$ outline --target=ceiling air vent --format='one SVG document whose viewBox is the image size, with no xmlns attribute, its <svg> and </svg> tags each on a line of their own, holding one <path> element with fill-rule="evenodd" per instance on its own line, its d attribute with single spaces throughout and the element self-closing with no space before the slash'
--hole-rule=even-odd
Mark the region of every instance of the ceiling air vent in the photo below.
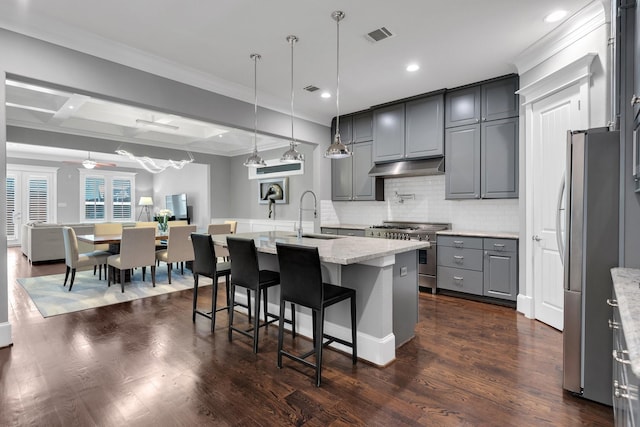
<svg viewBox="0 0 640 427">
<path fill-rule="evenodd" d="M 319 90 L 319 88 L 313 85 L 310 85 L 303 88 L 303 89 L 309 92 L 314 92 L 318 90 Z"/>
<path fill-rule="evenodd" d="M 377 29 L 366 34 L 365 38 L 372 42 L 377 42 L 394 36 L 394 34 L 389 30 L 385 27 L 380 27 L 382 28 Z"/>
</svg>

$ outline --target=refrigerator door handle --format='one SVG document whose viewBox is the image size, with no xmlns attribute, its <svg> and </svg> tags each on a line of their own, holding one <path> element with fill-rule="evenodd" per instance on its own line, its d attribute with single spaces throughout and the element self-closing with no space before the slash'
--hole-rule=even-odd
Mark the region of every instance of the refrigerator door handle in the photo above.
<svg viewBox="0 0 640 427">
<path fill-rule="evenodd" d="M 564 264 L 564 253 L 565 249 L 564 245 L 564 241 L 562 237 L 561 226 L 561 213 L 566 209 L 562 206 L 562 202 L 565 190 L 565 174 L 563 173 L 558 193 L 557 203 L 556 218 L 556 237 L 558 249 L 560 257 L 561 263 Z"/>
</svg>

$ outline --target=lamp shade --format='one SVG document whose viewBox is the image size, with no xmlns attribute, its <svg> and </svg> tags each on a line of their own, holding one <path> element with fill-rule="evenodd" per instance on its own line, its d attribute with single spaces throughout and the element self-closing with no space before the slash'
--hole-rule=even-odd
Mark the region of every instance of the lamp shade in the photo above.
<svg viewBox="0 0 640 427">
<path fill-rule="evenodd" d="M 148 196 L 141 196 L 139 200 L 139 206 L 153 206 L 153 201 L 152 197 Z"/>
</svg>

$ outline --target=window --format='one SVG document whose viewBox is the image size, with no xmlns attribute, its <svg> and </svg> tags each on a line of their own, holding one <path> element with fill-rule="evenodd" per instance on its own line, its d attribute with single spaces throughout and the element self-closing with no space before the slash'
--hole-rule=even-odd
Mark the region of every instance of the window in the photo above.
<svg viewBox="0 0 640 427">
<path fill-rule="evenodd" d="M 6 226 L 7 238 L 11 239 L 16 237 L 16 228 L 14 220 L 14 214 L 16 210 L 16 176 L 7 176 L 6 181 L 6 214 L 7 222 Z"/>
<path fill-rule="evenodd" d="M 28 221 L 46 221 L 48 218 L 49 202 L 48 204 L 49 194 L 49 183 L 46 178 L 34 177 L 30 177 L 28 180 Z"/>
<path fill-rule="evenodd" d="M 81 207 L 81 220 L 95 222 L 110 222 L 132 221 L 134 208 L 132 202 L 135 198 L 134 194 L 135 182 L 135 174 L 103 171 L 103 172 L 80 170 L 81 188 L 81 199 L 84 203 Z"/>
</svg>

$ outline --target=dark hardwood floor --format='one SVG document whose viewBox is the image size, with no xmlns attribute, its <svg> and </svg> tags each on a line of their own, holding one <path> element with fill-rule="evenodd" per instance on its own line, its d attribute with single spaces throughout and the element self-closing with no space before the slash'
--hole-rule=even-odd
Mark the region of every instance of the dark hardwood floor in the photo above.
<svg viewBox="0 0 640 427">
<path fill-rule="evenodd" d="M 334 425 L 534 426 L 613 425 L 612 408 L 577 398 L 562 390 L 562 334 L 539 322 L 527 319 L 513 309 L 439 295 L 420 294 L 417 337 L 398 350 L 396 362 L 382 369 L 359 362 L 354 368 L 348 356 L 329 350 L 325 351 L 322 388 L 315 388 L 312 370 L 285 359 L 283 369 L 276 368 L 277 326 L 271 326 L 266 333 L 261 333 L 259 355 L 253 355 L 250 340 L 236 335 L 230 344 L 226 332 L 226 314 L 219 314 L 216 332 L 212 335 L 207 319 L 199 318 L 194 326 L 191 320 L 192 290 L 43 319 L 15 278 L 65 272 L 63 264 L 30 266 L 17 247 L 9 249 L 9 320 L 12 325 L 14 345 L 0 350 L 0 425 L 68 426 L 179 425 Z M 299 348 L 309 348 L 307 340 L 297 338 Z M 201 301 L 204 305 L 211 288 L 204 288 Z"/>
</svg>

